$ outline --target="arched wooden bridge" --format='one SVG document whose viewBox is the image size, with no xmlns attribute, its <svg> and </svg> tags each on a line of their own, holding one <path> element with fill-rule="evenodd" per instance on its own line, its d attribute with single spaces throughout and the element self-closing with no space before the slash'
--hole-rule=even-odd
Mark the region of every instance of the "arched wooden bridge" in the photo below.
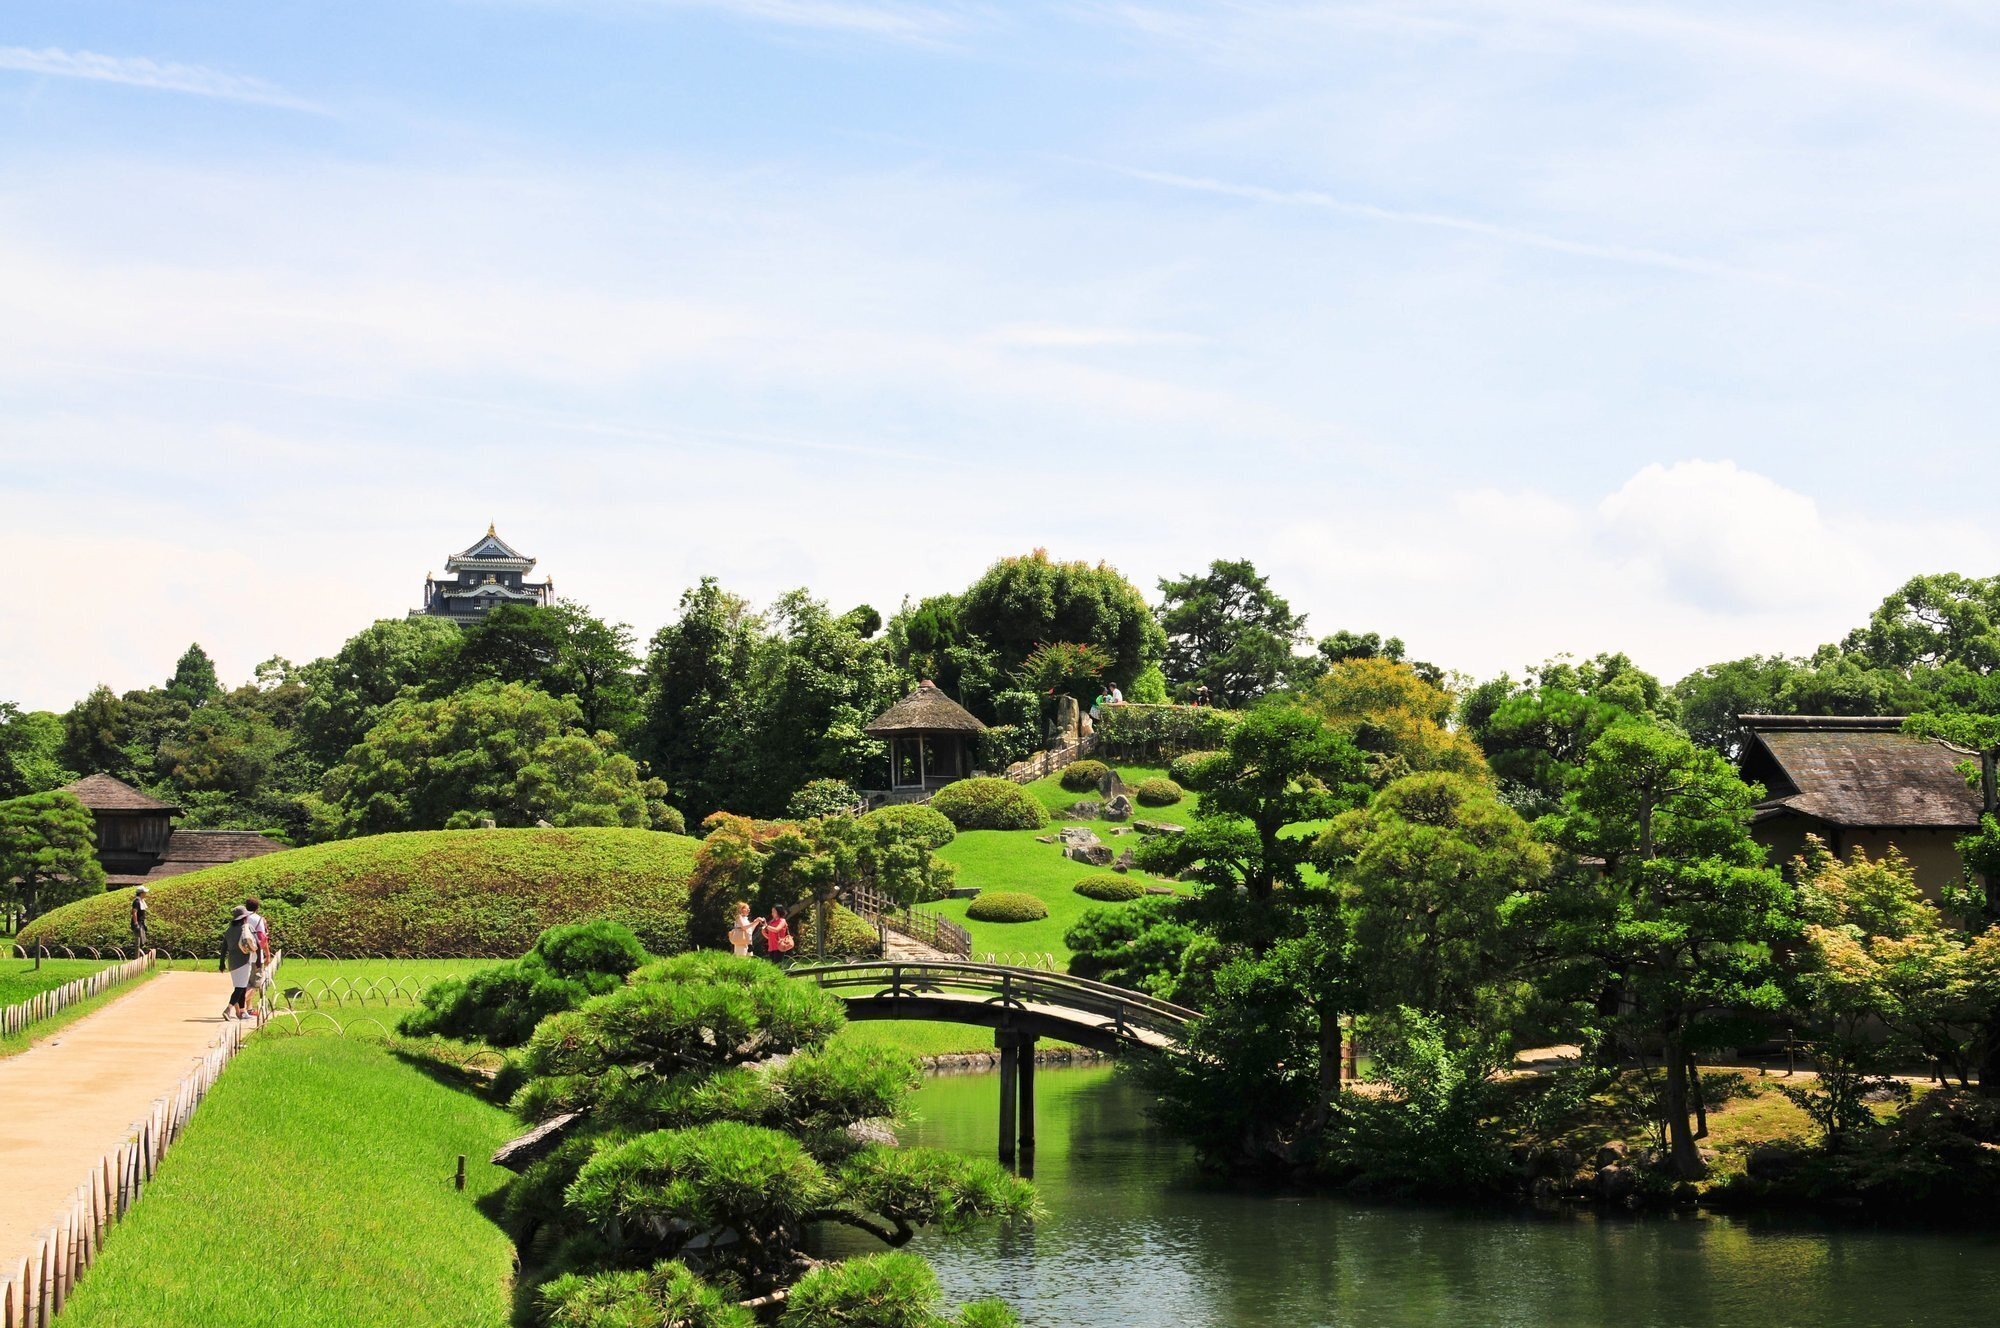
<svg viewBox="0 0 2000 1328">
<path fill-rule="evenodd" d="M 1011 1162 L 1017 1149 L 1031 1155 L 1035 1143 L 1034 1054 L 1036 1041 L 1048 1037 L 1107 1052 L 1133 1047 L 1164 1051 L 1177 1045 L 1198 1012 L 1122 988 L 1072 976 L 991 964 L 938 961 L 879 961 L 794 967 L 791 976 L 816 983 L 842 998 L 850 1021 L 915 1020 L 952 1022 L 994 1029 L 1001 1078 L 1000 1157 Z"/>
</svg>

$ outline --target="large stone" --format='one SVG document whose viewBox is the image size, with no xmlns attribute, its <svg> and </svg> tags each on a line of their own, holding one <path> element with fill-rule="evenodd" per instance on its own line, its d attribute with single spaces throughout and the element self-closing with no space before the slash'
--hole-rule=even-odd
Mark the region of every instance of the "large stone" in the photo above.
<svg viewBox="0 0 2000 1328">
<path fill-rule="evenodd" d="M 1125 795 L 1121 793 L 1111 797 L 1104 805 L 1099 814 L 1103 819 L 1122 822 L 1131 819 L 1133 812 L 1131 800 Z"/>
<path fill-rule="evenodd" d="M 1054 720 L 1054 746 L 1065 746 L 1075 743 L 1080 735 L 1081 708 L 1075 698 L 1067 695 L 1062 695 L 1057 698 L 1056 712 Z"/>
<path fill-rule="evenodd" d="M 1101 797 L 1107 800 L 1124 795 L 1129 792 L 1115 769 L 1107 769 L 1106 774 L 1099 779 L 1098 788 Z"/>
<path fill-rule="evenodd" d="M 1075 845 L 1066 850 L 1065 856 L 1070 859 L 1088 865 L 1102 867 L 1111 865 L 1114 858 L 1113 851 L 1107 846 L 1099 842 L 1087 845 Z"/>
<path fill-rule="evenodd" d="M 1079 800 L 1067 809 L 1066 815 L 1072 818 L 1085 820 L 1096 819 L 1101 810 L 1101 804 L 1094 800 Z"/>
<path fill-rule="evenodd" d="M 519 1173 L 553 1153 L 582 1118 L 581 1112 L 567 1112 L 554 1117 L 506 1144 L 494 1152 L 490 1160 L 495 1165 Z"/>
<path fill-rule="evenodd" d="M 1090 845 L 1100 845 L 1102 841 L 1093 829 L 1083 826 L 1066 826 L 1059 829 L 1057 838 L 1067 846 Z"/>
<path fill-rule="evenodd" d="M 1134 855 L 1131 849 L 1127 849 L 1118 855 L 1111 865 L 1116 872 L 1123 873 L 1130 871 L 1134 865 Z"/>
<path fill-rule="evenodd" d="M 1131 828 L 1143 835 L 1180 835 L 1185 833 L 1185 827 L 1177 824 L 1138 819 L 1133 821 Z"/>
</svg>

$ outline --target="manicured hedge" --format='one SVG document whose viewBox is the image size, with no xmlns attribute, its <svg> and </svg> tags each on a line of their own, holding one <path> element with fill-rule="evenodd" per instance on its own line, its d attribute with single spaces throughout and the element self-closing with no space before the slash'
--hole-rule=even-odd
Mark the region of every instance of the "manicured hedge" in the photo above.
<svg viewBox="0 0 2000 1328">
<path fill-rule="evenodd" d="M 911 835 L 926 848 L 934 851 L 952 842 L 956 835 L 952 822 L 935 808 L 919 804 L 899 804 L 882 807 L 869 812 L 862 818 L 866 822 L 886 822 Z"/>
<path fill-rule="evenodd" d="M 1087 877 L 1077 882 L 1073 888 L 1074 893 L 1089 899 L 1106 902 L 1126 902 L 1143 896 L 1146 892 L 1144 883 L 1126 876 L 1115 874 L 1104 874 Z"/>
<path fill-rule="evenodd" d="M 1173 805 L 1180 802 L 1184 795 L 1181 786 L 1171 779 L 1155 777 L 1141 781 L 1134 789 L 1134 797 L 1141 805 L 1158 807 Z"/>
<path fill-rule="evenodd" d="M 1020 787 L 1005 779 L 986 777 L 955 781 L 933 795 L 930 805 L 960 830 L 991 829 L 1004 830 L 1045 828 L 1048 823 L 1048 815 L 1042 804 Z"/>
<path fill-rule="evenodd" d="M 1065 791 L 1080 792 L 1096 790 L 1110 769 L 1104 762 L 1086 759 L 1071 762 L 1061 771 L 1060 782 Z"/>
<path fill-rule="evenodd" d="M 974 921 L 1001 923 L 1037 921 L 1048 917 L 1049 909 L 1044 901 L 1033 895 L 1022 892 L 1000 891 L 983 893 L 968 903 L 966 916 Z"/>
<path fill-rule="evenodd" d="M 639 829 L 577 828 L 409 832 L 335 842 L 245 860 L 170 879 L 151 889 L 152 943 L 171 952 L 217 952 L 231 906 L 250 894 L 261 897 L 277 943 L 301 954 L 518 958 L 551 925 L 601 918 L 623 923 L 656 955 L 687 948 L 687 888 L 697 841 L 678 835 Z M 50 912 L 22 931 L 21 944 L 71 947 L 129 945 L 129 889 L 84 899 Z"/>
</svg>

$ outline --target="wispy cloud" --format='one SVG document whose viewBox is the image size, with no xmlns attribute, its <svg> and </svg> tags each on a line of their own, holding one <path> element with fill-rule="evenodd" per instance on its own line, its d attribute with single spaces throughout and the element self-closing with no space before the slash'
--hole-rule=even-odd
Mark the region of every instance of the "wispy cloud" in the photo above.
<svg viewBox="0 0 2000 1328">
<path fill-rule="evenodd" d="M 88 51 L 0 46 L 0 70 L 126 85 L 163 91 L 319 113 L 324 109 L 263 80 L 198 66 L 157 61 L 147 57 L 114 56 Z"/>
<path fill-rule="evenodd" d="M 1672 270 L 1698 275 L 1751 281 L 1767 285 L 1810 288 L 1809 284 L 1781 275 L 1658 249 L 1578 240 L 1449 214 L 1390 208 L 1341 198 L 1316 190 L 1274 188 L 1137 168 L 1115 166 L 1109 168 L 1126 177 L 1178 189 L 1271 204 L 1308 208 L 1379 222 L 1440 229 L 1479 236 L 1508 244 L 1624 264 Z"/>
<path fill-rule="evenodd" d="M 955 3 L 925 3 L 920 0 L 650 0 L 654 7 L 713 11 L 755 22 L 921 44 L 941 44 L 991 14 L 979 6 Z"/>
</svg>

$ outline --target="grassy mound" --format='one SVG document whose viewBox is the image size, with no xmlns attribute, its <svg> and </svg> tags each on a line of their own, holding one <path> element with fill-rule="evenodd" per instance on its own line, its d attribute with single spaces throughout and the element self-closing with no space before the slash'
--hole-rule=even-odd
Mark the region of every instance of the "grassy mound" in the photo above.
<svg viewBox="0 0 2000 1328">
<path fill-rule="evenodd" d="M 411 832 L 329 843 L 237 862 L 170 879 L 151 891 L 153 944 L 175 952 L 217 952 L 231 906 L 250 894 L 262 898 L 278 943 L 296 952 L 431 958 L 520 956 L 548 926 L 602 917 L 625 924 L 656 955 L 686 949 L 687 886 L 697 846 L 691 838 L 646 830 L 585 828 Z M 23 930 L 22 944 L 77 947 L 128 944 L 129 891 L 116 891 L 55 909 Z"/>
<path fill-rule="evenodd" d="M 1180 802 L 1184 795 L 1182 787 L 1173 780 L 1164 778 L 1150 778 L 1142 781 L 1135 787 L 1134 796 L 1141 805 L 1152 807 L 1172 806 Z"/>
<path fill-rule="evenodd" d="M 1087 877 L 1077 882 L 1073 889 L 1074 893 L 1087 899 L 1104 902 L 1125 902 L 1142 897 L 1147 892 L 1144 881 L 1117 874 L 1104 874 Z"/>
</svg>

